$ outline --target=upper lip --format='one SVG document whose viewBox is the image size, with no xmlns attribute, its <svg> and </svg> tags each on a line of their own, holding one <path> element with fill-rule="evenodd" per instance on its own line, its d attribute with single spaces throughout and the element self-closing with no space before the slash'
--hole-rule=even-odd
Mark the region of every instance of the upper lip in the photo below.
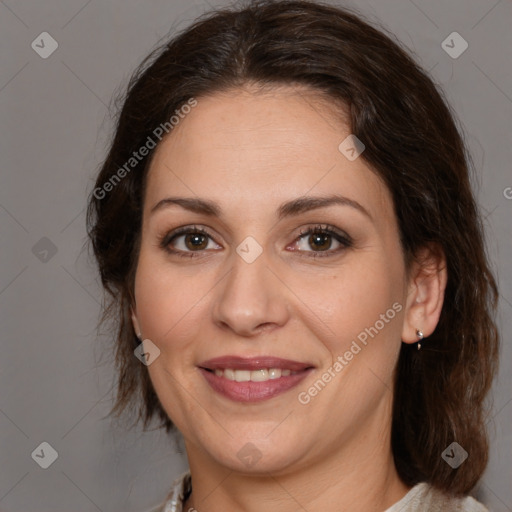
<svg viewBox="0 0 512 512">
<path fill-rule="evenodd" d="M 231 369 L 254 370 L 265 368 L 288 369 L 292 371 L 299 371 L 304 370 L 313 366 L 312 364 L 269 356 L 244 357 L 229 355 L 207 360 L 197 365 L 202 368 L 211 370 L 220 369 Z"/>
</svg>

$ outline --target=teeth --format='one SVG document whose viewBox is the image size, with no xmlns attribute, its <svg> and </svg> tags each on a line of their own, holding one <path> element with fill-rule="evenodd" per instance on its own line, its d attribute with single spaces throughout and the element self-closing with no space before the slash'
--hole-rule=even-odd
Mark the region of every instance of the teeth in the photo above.
<svg viewBox="0 0 512 512">
<path fill-rule="evenodd" d="M 235 374 L 234 370 L 229 369 L 225 369 L 223 373 L 224 373 L 224 377 L 230 380 L 235 380 Z M 223 371 L 221 370 L 220 370 L 221 372 Z"/>
<path fill-rule="evenodd" d="M 234 374 L 235 381 L 240 382 L 246 382 L 251 380 L 251 376 L 252 372 L 247 370 L 236 370 L 235 369 Z"/>
<path fill-rule="evenodd" d="M 275 368 L 269 370 L 269 378 L 272 379 L 276 379 L 281 377 L 282 373 L 281 369 L 275 369 Z"/>
<path fill-rule="evenodd" d="M 215 369 L 214 374 L 219 377 L 223 377 L 231 381 L 244 382 L 252 381 L 253 382 L 262 382 L 296 374 L 298 372 L 287 369 L 271 368 L 269 369 L 264 368 L 252 371 L 248 370 L 226 369 Z"/>
<path fill-rule="evenodd" d="M 251 374 L 250 379 L 252 381 L 261 382 L 269 380 L 269 371 L 266 369 L 262 369 L 258 370 L 252 371 L 249 373 Z"/>
</svg>

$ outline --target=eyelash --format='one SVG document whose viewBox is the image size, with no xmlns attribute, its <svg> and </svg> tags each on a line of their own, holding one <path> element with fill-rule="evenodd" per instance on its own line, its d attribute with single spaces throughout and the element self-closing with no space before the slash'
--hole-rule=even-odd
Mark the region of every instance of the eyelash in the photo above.
<svg viewBox="0 0 512 512">
<path fill-rule="evenodd" d="M 301 257 L 315 258 L 322 257 L 331 257 L 337 254 L 343 250 L 353 246 L 353 240 L 347 235 L 340 232 L 332 226 L 328 225 L 315 225 L 300 232 L 299 236 L 295 239 L 293 243 L 298 241 L 307 235 L 316 234 L 322 234 L 331 236 L 343 246 L 334 250 L 330 249 L 325 251 L 297 251 Z M 204 250 L 194 251 L 183 251 L 170 248 L 170 244 L 178 237 L 185 234 L 200 234 L 212 239 L 211 235 L 205 230 L 196 226 L 184 226 L 166 234 L 159 239 L 158 245 L 164 250 L 171 254 L 186 258 L 190 258 L 197 257 L 194 253 L 204 252 Z M 304 252 L 308 255 L 303 254 Z"/>
</svg>

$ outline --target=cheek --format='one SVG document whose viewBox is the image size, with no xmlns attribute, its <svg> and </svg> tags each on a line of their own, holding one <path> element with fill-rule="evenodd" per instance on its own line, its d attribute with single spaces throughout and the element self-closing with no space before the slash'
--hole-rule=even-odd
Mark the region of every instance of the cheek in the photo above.
<svg viewBox="0 0 512 512">
<path fill-rule="evenodd" d="M 137 306 L 137 315 L 143 334 L 159 345 L 164 350 L 172 339 L 173 346 L 179 345 L 186 342 L 185 332 L 190 334 L 190 329 L 195 323 L 205 302 L 204 298 L 211 287 L 207 285 L 208 279 L 205 273 L 201 276 L 195 275 L 193 270 L 168 265 L 162 262 L 159 257 L 148 257 L 141 253 L 137 270 L 135 285 L 135 295 Z"/>
<path fill-rule="evenodd" d="M 376 254 L 367 253 L 363 255 L 356 255 L 328 273 L 320 274 L 297 273 L 289 287 L 295 290 L 303 305 L 299 306 L 305 311 L 310 310 L 315 318 L 319 319 L 317 333 L 324 332 L 323 340 L 333 354 L 343 353 L 358 336 L 363 340 L 368 329 L 375 335 L 375 331 L 369 328 L 376 326 L 380 338 L 388 338 L 395 339 L 401 330 L 397 309 L 404 309 L 397 305 L 402 301 L 401 286 L 403 277 L 399 266 L 390 267 L 387 261 Z"/>
</svg>

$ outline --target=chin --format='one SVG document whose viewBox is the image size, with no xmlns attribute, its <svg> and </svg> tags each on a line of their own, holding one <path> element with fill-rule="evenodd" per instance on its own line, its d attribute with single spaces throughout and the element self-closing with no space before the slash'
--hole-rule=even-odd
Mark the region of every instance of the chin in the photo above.
<svg viewBox="0 0 512 512">
<path fill-rule="evenodd" d="M 263 475 L 268 476 L 268 474 L 286 473 L 289 468 L 296 465 L 299 461 L 301 457 L 297 449 L 297 443 L 286 443 L 278 438 L 273 442 L 263 437 L 259 438 L 252 437 L 242 438 L 239 437 L 235 439 L 231 439 L 224 445 L 216 443 L 210 450 L 206 447 L 212 458 L 220 465 L 232 471 L 243 474 L 258 475 Z M 299 444 L 303 447 L 303 443 Z"/>
</svg>

